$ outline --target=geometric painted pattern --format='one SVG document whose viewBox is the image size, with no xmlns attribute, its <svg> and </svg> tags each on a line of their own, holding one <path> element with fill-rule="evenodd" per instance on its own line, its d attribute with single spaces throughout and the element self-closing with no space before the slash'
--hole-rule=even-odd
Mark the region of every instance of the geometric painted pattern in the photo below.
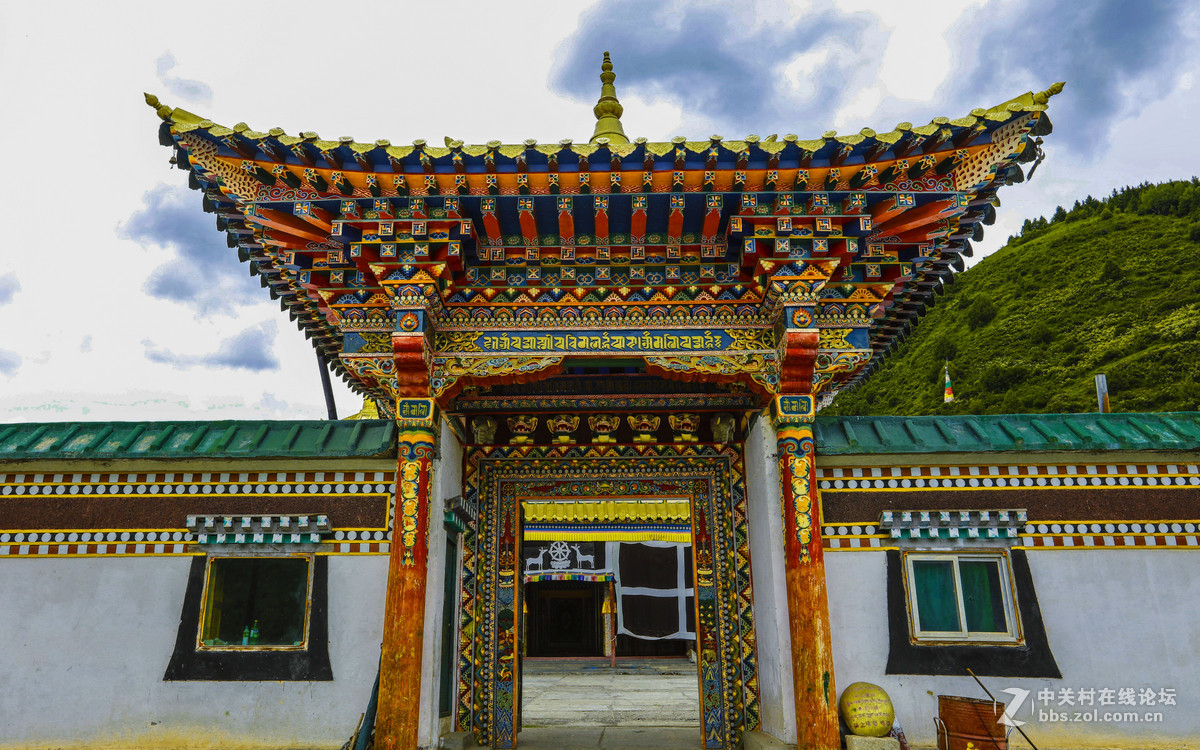
<svg viewBox="0 0 1200 750">
<path fill-rule="evenodd" d="M 1200 486 L 1200 467 L 1196 464 L 1053 464 L 1043 465 L 1022 463 L 997 465 L 950 465 L 871 467 L 818 467 L 819 488 L 823 490 L 867 489 L 974 488 L 1095 487 Z"/>
<path fill-rule="evenodd" d="M 685 497 L 691 500 L 698 634 L 697 648 L 701 686 L 701 712 L 705 747 L 740 747 L 742 734 L 759 726 L 759 711 L 743 460 L 740 447 L 705 444 L 677 445 L 646 444 L 599 446 L 493 446 L 470 449 L 465 463 L 464 494 L 478 499 L 480 510 L 478 525 L 468 530 L 463 568 L 459 655 L 457 726 L 494 747 L 512 747 L 519 729 L 519 619 L 521 591 L 516 579 L 520 535 L 519 503 L 556 499 L 610 497 L 623 499 Z"/>
<path fill-rule="evenodd" d="M 1188 462 L 1039 464 L 1023 463 L 859 467 L 818 467 L 818 485 L 827 497 L 842 492 L 906 494 L 906 504 L 920 505 L 920 491 L 962 492 L 981 491 L 1061 492 L 1118 491 L 1133 495 L 1139 491 L 1193 490 L 1200 485 L 1200 465 Z M 1181 518 L 1139 518 L 1137 507 L 1127 507 L 1120 518 L 1039 518 L 1033 510 L 1017 528 L 1016 549 L 1084 550 L 1089 549 L 1194 549 L 1200 546 L 1200 520 Z M 897 549 L 892 532 L 873 522 L 827 524 L 823 530 L 823 545 L 828 550 Z M 1069 503 L 1072 494 L 1063 497 Z"/>
<path fill-rule="evenodd" d="M 1044 549 L 1081 550 L 1101 548 L 1110 549 L 1194 549 L 1200 547 L 1200 520 L 1168 522 L 1089 522 L 1042 524 L 1027 524 L 1022 530 L 1013 549 Z M 899 549 L 890 534 L 879 534 L 875 525 L 856 525 L 852 526 L 826 526 L 823 535 L 824 547 L 829 550 L 874 550 Z"/>
<path fill-rule="evenodd" d="M 388 554 L 390 547 L 390 518 L 394 508 L 394 471 L 365 471 L 99 472 L 32 471 L 0 474 L 0 511 L 6 501 L 59 503 L 67 501 L 110 502 L 121 523 L 77 528 L 0 528 L 0 557 L 188 555 L 203 554 L 196 546 L 198 534 L 184 527 L 188 515 L 208 502 L 220 502 L 235 499 L 261 505 L 266 513 L 276 503 L 335 496 L 342 502 L 373 503 L 386 500 L 387 513 L 381 512 L 378 524 L 331 527 L 316 549 L 316 554 L 371 555 Z M 129 502 L 152 497 L 170 503 L 188 504 L 189 512 L 179 511 L 177 526 L 150 527 L 121 509 Z M 262 512 L 238 513 L 260 519 Z M 76 515 L 72 524 L 79 527 L 81 519 Z"/>
</svg>

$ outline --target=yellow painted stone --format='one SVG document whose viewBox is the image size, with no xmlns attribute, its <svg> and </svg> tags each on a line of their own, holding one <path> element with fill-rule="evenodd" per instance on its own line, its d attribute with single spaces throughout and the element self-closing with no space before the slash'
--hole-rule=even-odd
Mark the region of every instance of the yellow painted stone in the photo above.
<svg viewBox="0 0 1200 750">
<path fill-rule="evenodd" d="M 838 703 L 839 711 L 844 722 L 852 734 L 860 736 L 875 737 L 884 737 L 892 727 L 895 719 L 894 708 L 887 693 L 879 686 L 864 682 L 856 682 L 847 687 L 842 693 Z"/>
</svg>

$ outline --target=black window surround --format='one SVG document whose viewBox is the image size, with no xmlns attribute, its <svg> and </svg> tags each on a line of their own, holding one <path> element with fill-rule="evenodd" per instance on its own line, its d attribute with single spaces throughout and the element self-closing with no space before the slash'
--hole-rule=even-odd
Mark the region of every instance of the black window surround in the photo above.
<svg viewBox="0 0 1200 750">
<path fill-rule="evenodd" d="M 175 647 L 164 675 L 164 681 L 328 681 L 333 679 L 328 652 L 328 559 L 314 555 L 307 650 L 279 650 L 244 648 L 224 650 L 197 649 L 197 644 L 205 593 L 204 587 L 207 556 L 197 556 L 192 559 Z"/>
<path fill-rule="evenodd" d="M 1062 676 L 1048 644 L 1025 550 L 1011 550 L 1010 555 L 1016 602 L 1023 631 L 1023 642 L 1010 645 L 992 645 L 965 643 L 914 644 L 910 626 L 902 554 L 899 550 L 887 550 L 888 621 L 890 649 L 885 674 L 967 676 L 967 667 L 980 676 L 1007 677 L 1058 678 Z"/>
</svg>

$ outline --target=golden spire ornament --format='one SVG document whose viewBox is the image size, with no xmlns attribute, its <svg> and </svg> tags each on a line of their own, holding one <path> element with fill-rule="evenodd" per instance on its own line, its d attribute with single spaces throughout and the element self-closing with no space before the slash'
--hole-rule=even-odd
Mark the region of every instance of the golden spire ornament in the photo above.
<svg viewBox="0 0 1200 750">
<path fill-rule="evenodd" d="M 601 96 L 593 109 L 597 122 L 594 133 L 589 142 L 594 143 L 601 138 L 607 138 L 611 144 L 624 144 L 630 142 L 624 132 L 620 119 L 624 109 L 617 98 L 614 84 L 615 76 L 609 52 L 605 50 L 600 78 L 602 82 Z"/>
</svg>

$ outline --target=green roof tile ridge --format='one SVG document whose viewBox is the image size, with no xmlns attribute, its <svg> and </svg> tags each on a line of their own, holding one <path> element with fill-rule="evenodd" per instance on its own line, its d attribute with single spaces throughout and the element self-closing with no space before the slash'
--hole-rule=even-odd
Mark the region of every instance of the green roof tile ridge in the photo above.
<svg viewBox="0 0 1200 750">
<path fill-rule="evenodd" d="M 1200 412 L 1169 412 L 1163 413 L 970 415 L 847 417 L 818 416 L 814 424 L 818 455 L 852 455 L 930 453 L 977 453 L 1110 450 L 1119 451 L 1176 450 L 1200 452 Z M 853 423 L 854 444 L 843 445 L 835 437 Z M 968 434 L 978 436 L 979 440 L 967 439 Z"/>
<path fill-rule="evenodd" d="M 300 425 L 294 425 L 285 436 L 283 442 L 283 448 L 290 450 L 301 433 L 301 429 Z"/>
<path fill-rule="evenodd" d="M 0 460 L 115 458 L 209 458 L 394 457 L 397 427 L 390 420 L 358 420 L 353 424 L 324 420 L 230 420 L 214 422 L 197 420 L 152 422 L 0 423 Z M 975 453 L 1122 450 L 1175 450 L 1200 452 L 1200 412 L 1157 413 L 836 417 L 817 416 L 814 426 L 818 455 L 938 453 Z M 239 434 L 249 438 L 232 446 Z"/>
<path fill-rule="evenodd" d="M 950 428 L 950 424 L 949 420 L 938 420 L 933 423 L 935 428 L 945 442 L 950 445 L 954 446 L 958 446 L 958 440 Z"/>
<path fill-rule="evenodd" d="M 967 429 L 975 435 L 977 442 L 984 446 L 990 446 L 991 442 L 989 438 L 976 421 L 971 420 L 967 420 L 963 422 Z"/>
<path fill-rule="evenodd" d="M 1011 439 L 1016 449 L 1024 449 L 1026 444 L 1024 436 L 1019 433 L 1019 431 L 1005 421 L 999 420 L 997 423 L 1002 433 L 1008 435 Z"/>
<path fill-rule="evenodd" d="M 1158 443 L 1166 447 L 1175 448 L 1187 444 L 1176 434 L 1174 434 L 1173 427 L 1161 416 L 1156 414 L 1147 416 L 1160 428 L 1151 433 L 1151 438 Z M 1163 430 L 1164 426 L 1172 428 L 1172 434 L 1166 434 Z M 1144 429 L 1145 425 L 1140 427 Z"/>
<path fill-rule="evenodd" d="M 181 420 L 154 422 L 76 422 L 0 424 L 0 460 L 63 459 L 96 459 L 283 458 L 336 457 L 386 458 L 395 457 L 397 428 L 390 420 L 358 420 L 353 425 L 325 420 Z M 335 434 L 346 434 L 348 439 L 325 448 Z M 383 430 L 369 429 L 373 426 L 383 426 Z"/>
</svg>

